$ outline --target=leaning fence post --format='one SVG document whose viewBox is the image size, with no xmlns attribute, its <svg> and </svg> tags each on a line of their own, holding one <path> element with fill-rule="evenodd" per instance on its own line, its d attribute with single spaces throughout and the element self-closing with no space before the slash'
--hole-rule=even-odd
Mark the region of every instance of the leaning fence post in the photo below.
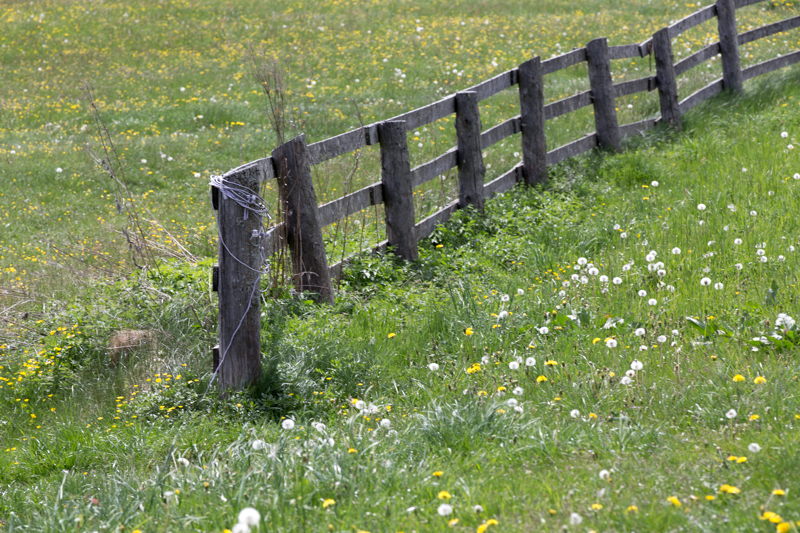
<svg viewBox="0 0 800 533">
<path fill-rule="evenodd" d="M 381 151 L 382 184 L 388 245 L 393 248 L 395 254 L 407 261 L 414 261 L 418 259 L 413 192 L 405 121 L 386 121 L 377 125 Z"/>
<path fill-rule="evenodd" d="M 743 82 L 738 45 L 738 38 L 736 25 L 735 4 L 734 0 L 716 0 L 718 23 L 718 28 L 720 40 L 720 49 L 723 72 L 723 87 L 734 92 L 743 92 Z"/>
<path fill-rule="evenodd" d="M 473 91 L 464 91 L 455 94 L 456 112 L 457 156 L 459 183 L 459 207 L 464 209 L 467 205 L 471 205 L 480 211 L 484 210 L 484 189 L 485 167 L 482 156 L 481 139 L 481 124 L 477 93 Z"/>
<path fill-rule="evenodd" d="M 260 285 L 262 257 L 260 239 L 252 239 L 253 231 L 258 235 L 261 229 L 260 219 L 231 198 L 217 191 L 219 246 L 218 257 L 219 261 L 217 286 L 219 309 L 219 346 L 215 348 L 214 367 L 222 390 L 245 388 L 255 382 L 261 374 L 260 309 Z M 227 182 L 259 194 L 259 171 L 255 168 L 250 168 L 224 177 Z"/>
<path fill-rule="evenodd" d="M 287 240 L 290 250 L 295 287 L 300 291 L 312 291 L 318 293 L 324 301 L 333 304 L 334 300 L 318 211 L 317 200 L 313 186 L 309 159 L 304 135 L 300 135 L 278 147 L 271 153 L 278 180 Z"/>
<path fill-rule="evenodd" d="M 544 74 L 540 58 L 536 57 L 521 64 L 518 69 L 519 75 L 519 89 L 521 116 L 520 120 L 523 160 L 523 175 L 527 186 L 547 182 L 547 177 L 544 97 Z"/>
<path fill-rule="evenodd" d="M 658 88 L 662 121 L 678 129 L 682 126 L 678 100 L 677 82 L 675 77 L 671 43 L 668 28 L 663 28 L 653 35 L 653 51 L 656 63 L 656 81 Z"/>
<path fill-rule="evenodd" d="M 588 67 L 598 144 L 603 148 L 621 152 L 620 132 L 615 104 L 615 91 L 610 66 L 607 39 L 603 37 L 590 41 L 586 46 Z"/>
</svg>

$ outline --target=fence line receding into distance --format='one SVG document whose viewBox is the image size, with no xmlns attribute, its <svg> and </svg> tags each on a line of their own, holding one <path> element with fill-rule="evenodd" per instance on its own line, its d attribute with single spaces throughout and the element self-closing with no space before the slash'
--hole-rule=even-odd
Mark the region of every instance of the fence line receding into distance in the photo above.
<svg viewBox="0 0 800 533">
<path fill-rule="evenodd" d="M 407 113 L 308 145 L 303 134 L 275 149 L 271 156 L 251 162 L 225 173 L 224 178 L 257 191 L 258 183 L 277 178 L 284 221 L 273 227 L 253 245 L 250 231 L 232 231 L 243 224 L 219 216 L 219 223 L 233 226 L 221 230 L 229 250 L 244 249 L 244 244 L 260 247 L 269 256 L 283 238 L 289 248 L 296 289 L 318 292 L 325 301 L 333 302 L 331 279 L 340 276 L 343 261 L 328 266 L 320 229 L 369 207 L 384 204 L 387 239 L 370 247 L 375 252 L 390 248 L 406 261 L 417 258 L 417 243 L 428 236 L 456 210 L 471 205 L 481 210 L 486 200 L 522 182 L 531 185 L 547 181 L 547 167 L 598 147 L 619 152 L 621 139 L 651 129 L 662 121 L 680 129 L 681 115 L 725 89 L 741 92 L 743 81 L 800 62 L 800 50 L 742 69 L 738 46 L 800 26 L 799 16 L 737 34 L 735 10 L 764 0 L 720 0 L 660 30 L 641 44 L 608 46 L 606 37 L 592 40 L 586 46 L 546 60 L 535 57 L 484 82 Z M 228 357 L 215 355 L 214 371 L 219 372 L 222 389 L 244 387 L 258 377 L 259 370 L 236 361 L 260 358 L 260 346 L 259 297 L 253 296 L 247 312 L 257 319 L 240 321 L 229 312 L 242 309 L 243 290 L 235 290 L 230 281 L 243 273 L 220 242 L 219 264 L 213 289 L 218 291 L 220 316 L 219 345 L 227 347 Z M 311 167 L 370 145 L 380 145 L 382 180 L 318 207 L 311 180 Z M 455 113 L 457 145 L 429 162 L 410 168 L 406 133 Z M 415 224 L 413 189 L 457 167 L 460 198 Z M 588 106 L 593 106 L 596 132 L 546 152 L 545 122 Z M 588 64 L 590 89 L 545 105 L 544 76 L 583 62 Z M 522 162 L 486 184 L 482 151 L 516 133 L 521 133 Z M 521 113 L 485 131 L 481 129 L 479 102 L 518 85 Z M 659 93 L 660 116 L 624 125 L 618 124 L 615 98 L 655 90 Z M 716 17 L 720 40 L 675 63 L 671 41 L 684 32 Z M 720 54 L 724 76 L 679 101 L 677 77 Z M 639 58 L 653 54 L 657 75 L 613 84 L 610 61 Z M 216 194 L 215 209 L 231 202 Z M 255 261 L 264 254 L 250 253 L 245 260 Z M 238 218 L 244 218 L 242 207 L 235 207 Z M 257 270 L 261 265 L 253 263 L 244 266 Z"/>
</svg>

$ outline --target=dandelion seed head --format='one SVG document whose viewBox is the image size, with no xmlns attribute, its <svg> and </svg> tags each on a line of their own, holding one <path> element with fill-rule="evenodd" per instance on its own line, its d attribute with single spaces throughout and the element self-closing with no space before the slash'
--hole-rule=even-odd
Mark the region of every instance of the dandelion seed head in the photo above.
<svg viewBox="0 0 800 533">
<path fill-rule="evenodd" d="M 283 429 L 288 430 L 292 430 L 295 426 L 295 422 L 291 419 L 288 418 L 283 420 L 281 424 Z"/>
</svg>

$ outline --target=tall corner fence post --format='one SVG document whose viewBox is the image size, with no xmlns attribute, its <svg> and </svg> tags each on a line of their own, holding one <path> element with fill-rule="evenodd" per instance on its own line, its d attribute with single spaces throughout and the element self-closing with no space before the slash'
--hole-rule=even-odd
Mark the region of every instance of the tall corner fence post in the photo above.
<svg viewBox="0 0 800 533">
<path fill-rule="evenodd" d="M 544 75 L 541 61 L 538 56 L 523 63 L 519 67 L 519 91 L 521 116 L 520 121 L 523 161 L 523 177 L 527 185 L 533 185 L 547 182 L 547 157 L 545 129 L 544 92 Z"/>
<path fill-rule="evenodd" d="M 716 5 L 720 43 L 720 50 L 723 73 L 723 85 L 725 89 L 738 93 L 743 92 L 743 81 L 738 44 L 738 36 L 736 24 L 735 0 L 717 0 Z"/>
<path fill-rule="evenodd" d="M 481 121 L 477 93 L 473 91 L 463 91 L 456 94 L 455 98 L 456 108 L 457 158 L 459 185 L 459 208 L 464 208 L 471 205 L 481 212 L 484 208 L 484 182 L 486 169 L 483 161 L 481 143 Z"/>
<path fill-rule="evenodd" d="M 591 91 L 598 144 L 602 148 L 619 152 L 621 148 L 621 138 L 615 102 L 615 90 L 613 84 L 607 38 L 603 37 L 590 41 L 586 46 L 586 50 Z"/>
<path fill-rule="evenodd" d="M 669 124 L 677 129 L 681 129 L 681 117 L 678 101 L 677 81 L 675 76 L 671 42 L 668 28 L 664 28 L 653 34 L 653 52 L 656 64 L 656 80 L 659 96 L 662 122 Z"/>
<path fill-rule="evenodd" d="M 217 287 L 219 311 L 219 346 L 215 347 L 213 364 L 221 391 L 245 388 L 255 382 L 261 375 L 261 346 L 260 287 L 262 259 L 260 243 L 252 240 L 253 232 L 259 233 L 261 229 L 261 219 L 248 211 L 233 199 L 217 192 L 219 242 Z M 226 176 L 226 180 L 257 195 L 259 187 L 259 175 L 256 169 L 251 168 Z"/>
<path fill-rule="evenodd" d="M 313 187 L 310 162 L 304 133 L 273 150 L 272 158 L 280 192 L 280 198 L 284 219 L 286 238 L 290 251 L 294 284 L 298 291 L 309 291 L 318 293 L 322 301 L 333 304 L 334 299 L 319 215 L 316 195 Z"/>
<path fill-rule="evenodd" d="M 385 216 L 388 245 L 398 256 L 407 261 L 416 261 L 418 257 L 418 249 L 416 236 L 415 213 L 413 198 L 413 189 L 405 121 L 384 121 L 377 126 L 380 143 L 382 182 L 382 194 L 385 207 Z"/>
</svg>

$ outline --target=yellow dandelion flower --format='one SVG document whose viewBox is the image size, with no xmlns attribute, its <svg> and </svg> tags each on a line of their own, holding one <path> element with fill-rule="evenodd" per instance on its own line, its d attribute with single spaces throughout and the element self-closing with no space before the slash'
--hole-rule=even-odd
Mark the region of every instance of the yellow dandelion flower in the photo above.
<svg viewBox="0 0 800 533">
<path fill-rule="evenodd" d="M 757 384 L 766 384 L 767 382 L 767 381 L 763 376 L 759 376 L 754 379 L 754 383 Z"/>
<path fill-rule="evenodd" d="M 335 500 L 328 498 L 330 499 L 325 499 L 322 504 L 323 509 L 324 508 L 327 508 L 332 506 L 336 504 Z"/>
<path fill-rule="evenodd" d="M 782 489 L 776 489 L 772 491 L 772 495 L 779 496 L 785 496 L 786 494 L 786 492 Z"/>
<path fill-rule="evenodd" d="M 432 475 L 438 478 L 442 477 L 443 473 L 443 471 L 436 471 L 432 473 Z"/>
<path fill-rule="evenodd" d="M 550 366 L 557 366 L 558 364 L 558 362 L 554 360 L 549 360 L 545 362 L 545 365 Z"/>
<path fill-rule="evenodd" d="M 682 504 L 681 503 L 679 499 L 675 496 L 671 496 L 666 500 L 676 507 L 681 507 Z"/>
<path fill-rule="evenodd" d="M 715 500 L 716 498 L 716 496 L 712 495 L 706 495 L 705 498 L 706 500 L 711 501 Z"/>
<path fill-rule="evenodd" d="M 543 376 L 545 375 L 541 375 L 536 378 L 537 383 L 546 382 L 548 381 L 547 377 Z"/>
<path fill-rule="evenodd" d="M 738 494 L 740 493 L 740 489 L 734 486 L 728 485 L 729 484 L 724 484 L 720 487 L 719 491 L 722 493 L 734 494 Z"/>
<path fill-rule="evenodd" d="M 754 414 L 749 417 L 750 422 L 751 421 L 755 421 L 759 419 L 760 417 L 759 415 L 755 414 Z"/>
<path fill-rule="evenodd" d="M 469 327 L 468 326 L 465 330 L 465 335 L 469 336 L 473 335 L 473 328 Z"/>
<path fill-rule="evenodd" d="M 631 505 L 626 509 L 626 513 L 638 513 L 638 507 L 635 505 Z"/>
<path fill-rule="evenodd" d="M 389 337 L 390 339 L 396 336 L 396 334 L 394 333 L 389 333 L 388 335 L 388 339 Z"/>
<path fill-rule="evenodd" d="M 349 448 L 348 451 L 348 453 L 358 453 L 358 451 L 354 448 Z"/>
<path fill-rule="evenodd" d="M 448 492 L 443 490 L 438 493 L 438 499 L 443 500 L 448 500 L 453 496 Z"/>
<path fill-rule="evenodd" d="M 736 382 L 741 382 L 745 381 L 744 375 L 738 374 L 733 377 L 733 381 Z"/>
<path fill-rule="evenodd" d="M 591 504 L 591 509 L 597 511 L 601 510 L 603 507 L 603 505 L 599 503 L 595 503 Z"/>
<path fill-rule="evenodd" d="M 458 524 L 459 520 L 459 519 L 456 518 L 449 520 L 448 525 L 451 527 L 453 527 Z"/>
<path fill-rule="evenodd" d="M 787 533 L 790 529 L 790 523 L 786 522 L 780 522 L 776 527 L 776 532 L 779 533 Z"/>
</svg>

